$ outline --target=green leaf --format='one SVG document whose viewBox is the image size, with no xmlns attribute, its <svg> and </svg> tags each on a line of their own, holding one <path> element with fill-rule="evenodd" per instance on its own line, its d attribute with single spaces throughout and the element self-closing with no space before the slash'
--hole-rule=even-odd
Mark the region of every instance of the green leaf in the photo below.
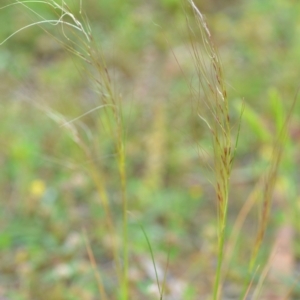
<svg viewBox="0 0 300 300">
<path fill-rule="evenodd" d="M 283 127 L 284 123 L 284 110 L 283 103 L 279 94 L 277 90 L 275 89 L 271 89 L 269 90 L 270 108 L 271 112 L 274 120 L 275 120 L 276 129 L 276 133 L 279 134 Z"/>
<path fill-rule="evenodd" d="M 250 128 L 262 142 L 271 142 L 272 140 L 272 135 L 271 133 L 264 123 L 262 117 L 256 111 L 252 109 L 249 105 L 245 104 L 245 107 L 243 113 L 243 122 L 246 122 Z M 242 109 L 242 103 L 235 103 L 235 108 L 239 113 Z"/>
</svg>

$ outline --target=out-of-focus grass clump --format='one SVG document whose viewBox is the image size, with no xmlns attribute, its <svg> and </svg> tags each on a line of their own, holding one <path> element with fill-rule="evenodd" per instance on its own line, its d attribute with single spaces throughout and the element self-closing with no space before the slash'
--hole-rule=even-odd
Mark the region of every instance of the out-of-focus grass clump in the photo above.
<svg viewBox="0 0 300 300">
<path fill-rule="evenodd" d="M 87 29 L 92 28 L 93 36 L 106 63 L 97 68 L 64 48 L 71 46 L 89 59 L 89 44 L 83 33 L 74 34 L 67 26 L 44 24 L 32 26 L 17 33 L 0 47 L 0 82 L 1 90 L 0 113 L 0 188 L 1 192 L 0 213 L 0 295 L 9 299 L 98 299 L 98 286 L 84 240 L 85 232 L 109 299 L 113 299 L 119 277 L 114 249 L 121 249 L 118 258 L 124 258 L 122 235 L 128 235 L 128 289 L 132 299 L 158 299 L 156 277 L 150 256 L 153 251 L 160 282 L 165 282 L 166 299 L 207 299 L 211 297 L 216 270 L 217 242 L 216 202 L 209 165 L 213 164 L 211 133 L 198 115 L 202 107 L 196 109 L 191 96 L 196 76 L 190 43 L 204 50 L 200 35 L 192 38 L 187 27 L 187 18 L 192 30 L 196 30 L 193 13 L 176 0 L 152 1 L 68 1 L 71 10 Z M 226 239 L 239 226 L 235 222 L 245 204 L 251 202 L 251 193 L 272 159 L 272 148 L 283 125 L 286 111 L 291 107 L 298 86 L 300 45 L 298 20 L 300 5 L 294 1 L 277 0 L 257 1 L 200 1 L 196 4 L 205 15 L 212 34 L 212 39 L 222 61 L 229 102 L 229 114 L 233 131 L 237 133 L 242 101 L 245 105 L 237 151 L 231 176 Z M 294 274 L 281 280 L 292 291 L 294 299 L 299 298 L 300 288 L 295 281 L 300 251 L 297 239 L 299 204 L 299 117 L 299 103 L 296 103 L 282 154 L 282 162 L 275 189 L 265 245 L 258 255 L 257 264 L 266 265 L 278 227 L 288 224 L 294 231 Z M 231 252 L 232 260 L 225 261 L 223 284 L 224 297 L 238 298 L 245 283 L 249 284 L 248 265 L 263 211 L 261 200 L 256 202 L 239 231 L 236 247 Z M 0 10 L 0 36 L 2 42 L 15 31 L 40 19 L 33 11 L 48 20 L 60 19 L 60 11 L 38 1 L 26 4 L 34 11 L 26 10 L 20 3 Z M 103 177 L 96 182 L 104 183 L 115 231 L 108 233 L 107 217 L 101 205 L 104 195 L 95 184 L 94 171 Z M 122 150 L 126 156 L 126 183 L 128 232 L 122 233 L 124 213 L 122 206 Z M 123 104 L 106 102 L 117 110 L 96 108 L 103 104 L 99 101 L 118 99 Z M 97 73 L 101 69 L 100 78 L 110 78 L 111 91 L 104 90 Z M 252 287 L 259 285 L 261 266 L 253 278 Z M 145 230 L 151 245 L 151 252 L 141 227 Z M 72 23 L 73 19 L 68 16 L 63 20 Z M 163 281 L 165 268 L 169 272 Z"/>
</svg>

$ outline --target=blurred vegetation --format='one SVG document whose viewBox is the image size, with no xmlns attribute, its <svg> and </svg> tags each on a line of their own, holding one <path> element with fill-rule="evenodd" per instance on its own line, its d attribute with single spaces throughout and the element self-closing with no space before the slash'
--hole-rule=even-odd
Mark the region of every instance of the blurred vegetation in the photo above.
<svg viewBox="0 0 300 300">
<path fill-rule="evenodd" d="M 45 25 L 24 29 L 2 44 L 0 50 L 1 121 L 0 132 L 0 188 L 1 192 L 0 213 L 0 295 L 12 300 L 53 299 L 98 299 L 97 286 L 83 237 L 84 228 L 109 294 L 114 291 L 115 276 L 111 242 L 108 238 L 98 194 L 88 173 L 89 164 L 105 169 L 105 180 L 112 205 L 113 218 L 121 232 L 121 214 L 119 183 L 112 141 L 107 134 L 101 132 L 106 125 L 98 118 L 100 111 L 84 114 L 99 105 L 96 90 L 88 75 L 89 69 L 81 59 L 68 52 L 56 39 L 63 36 L 58 26 Z M 85 0 L 82 4 L 96 39 L 102 50 L 117 93 L 122 97 L 126 140 L 130 262 L 129 275 L 132 299 L 157 299 L 155 279 L 148 245 L 140 226 L 144 228 L 151 243 L 157 264 L 164 271 L 169 252 L 167 299 L 208 299 L 211 290 L 216 262 L 216 203 L 207 163 L 211 161 L 210 135 L 206 126 L 196 114 L 191 103 L 189 86 L 194 70 L 186 18 L 193 18 L 192 12 L 184 11 L 180 0 L 147 1 Z M 205 15 L 222 61 L 229 94 L 231 118 L 238 124 L 240 108 L 244 98 L 245 108 L 231 182 L 228 234 L 251 191 L 270 161 L 274 138 L 281 128 L 285 114 L 295 98 L 299 84 L 300 56 L 300 3 L 291 0 L 207 1 L 197 0 L 196 4 Z M 296 265 L 300 259 L 300 246 L 298 242 L 300 203 L 298 183 L 299 177 L 300 105 L 298 100 L 288 129 L 289 133 L 275 190 L 270 223 L 261 255 L 262 262 L 267 260 L 276 230 L 282 224 L 291 224 L 295 230 L 294 251 Z M 233 296 L 223 299 L 237 299 L 240 286 L 246 277 L 246 269 L 258 222 L 258 209 L 254 208 L 242 228 L 227 276 L 225 291 Z M 35 21 L 35 16 L 19 4 L 0 10 L 0 37 L 2 41 L 17 30 Z M 62 115 L 67 121 L 83 116 L 74 122 L 80 127 L 93 155 L 89 162 L 64 128 L 51 119 L 51 111 Z M 57 18 L 54 10 L 37 2 L 29 5 L 47 19 Z M 300 298 L 300 285 L 293 282 L 293 299 Z M 69 1 L 73 11 L 79 13 L 80 1 Z"/>
</svg>

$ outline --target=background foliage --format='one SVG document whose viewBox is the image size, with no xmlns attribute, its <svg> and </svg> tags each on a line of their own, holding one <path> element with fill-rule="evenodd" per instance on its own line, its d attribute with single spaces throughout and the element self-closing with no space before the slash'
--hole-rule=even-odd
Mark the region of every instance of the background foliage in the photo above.
<svg viewBox="0 0 300 300">
<path fill-rule="evenodd" d="M 53 38 L 37 25 L 19 32 L 0 47 L 0 84 L 1 88 L 0 115 L 0 188 L 1 192 L 0 213 L 0 294 L 10 299 L 97 299 L 96 283 L 83 239 L 82 228 L 85 229 L 108 290 L 113 291 L 115 281 L 111 256 L 112 246 L 106 236 L 103 214 L 95 188 L 86 171 L 91 163 L 104 168 L 106 185 L 112 202 L 114 221 L 121 226 L 121 210 L 112 142 L 108 135 L 98 134 L 106 126 L 97 119 L 98 113 L 91 113 L 76 121 L 83 130 L 86 140 L 93 152 L 93 161 L 88 161 L 66 131 L 51 119 L 41 107 L 46 107 L 64 116 L 65 120 L 72 120 L 97 106 L 97 95 L 82 61 L 69 53 Z M 211 161 L 210 137 L 207 128 L 194 112 L 190 97 L 189 82 L 193 77 L 193 63 L 190 51 L 190 39 L 186 24 L 186 17 L 193 18 L 191 13 L 183 10 L 181 2 L 176 0 L 151 1 L 87 0 L 82 3 L 98 43 L 101 47 L 116 89 L 123 99 L 126 136 L 130 264 L 129 273 L 133 299 L 152 299 L 156 297 L 155 279 L 148 246 L 139 225 L 144 228 L 151 243 L 159 269 L 164 270 L 168 253 L 170 257 L 167 296 L 172 299 L 207 299 L 214 275 L 216 247 L 216 205 L 206 164 Z M 214 42 L 222 60 L 229 91 L 231 118 L 237 122 L 243 97 L 245 106 L 238 149 L 231 181 L 232 186 L 229 208 L 229 232 L 255 184 L 270 160 L 272 144 L 282 125 L 284 115 L 295 97 L 299 83 L 300 55 L 300 3 L 291 0 L 211 1 L 195 1 L 205 16 L 213 34 Z M 275 191 L 270 224 L 261 258 L 266 260 L 278 228 L 288 223 L 294 233 L 293 245 L 294 277 L 300 254 L 300 246 L 297 239 L 299 228 L 299 165 L 300 109 L 298 100 L 289 129 L 289 134 Z M 255 207 L 242 229 L 227 276 L 224 295 L 236 296 L 243 281 L 259 213 Z M 12 33 L 33 21 L 33 16 L 18 5 L 0 10 L 0 36 L 2 41 Z M 54 12 L 39 3 L 32 3 L 31 7 L 49 19 L 55 17 Z M 56 37 L 60 34 L 55 27 L 47 25 L 43 28 Z M 300 286 L 293 283 L 293 298 L 299 299 Z M 79 2 L 70 1 L 70 7 L 79 12 Z"/>
</svg>

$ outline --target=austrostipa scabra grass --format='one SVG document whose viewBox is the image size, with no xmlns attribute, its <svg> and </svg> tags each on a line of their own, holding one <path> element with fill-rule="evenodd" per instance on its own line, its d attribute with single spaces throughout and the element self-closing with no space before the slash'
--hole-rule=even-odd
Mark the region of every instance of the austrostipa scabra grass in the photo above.
<svg viewBox="0 0 300 300">
<path fill-rule="evenodd" d="M 196 26 L 192 26 L 187 18 L 189 30 L 195 69 L 197 81 L 191 88 L 192 95 L 198 109 L 198 114 L 200 118 L 207 126 L 212 138 L 213 154 L 214 165 L 211 168 L 214 174 L 214 181 L 213 183 L 217 200 L 217 211 L 218 249 L 217 266 L 215 276 L 213 291 L 213 300 L 220 299 L 221 292 L 221 288 L 220 284 L 222 275 L 222 265 L 224 253 L 225 237 L 225 231 L 227 223 L 227 215 L 229 195 L 229 182 L 235 150 L 237 142 L 232 143 L 232 126 L 230 122 L 228 98 L 221 61 L 213 43 L 211 34 L 203 15 L 192 0 L 190 2 L 196 21 Z M 201 49 L 195 40 L 202 40 Z"/>
<path fill-rule="evenodd" d="M 63 48 L 83 61 L 85 65 L 83 72 L 87 75 L 98 96 L 96 106 L 85 113 L 69 119 L 62 114 L 40 104 L 35 105 L 66 131 L 81 151 L 82 161 L 89 162 L 82 165 L 90 176 L 98 193 L 98 198 L 102 206 L 107 231 L 118 282 L 118 299 L 125 300 L 129 298 L 128 279 L 128 252 L 126 174 L 125 143 L 125 129 L 122 110 L 122 98 L 116 89 L 109 73 L 101 47 L 96 43 L 89 23 L 83 12 L 83 4 L 81 0 L 77 4 L 77 11 L 71 10 L 69 1 L 37 1 L 31 0 L 21 1 L 17 0 L 2 7 L 1 10 L 17 7 L 29 17 L 30 21 L 1 41 L 0 46 L 17 35 L 33 27 L 40 27 Z M 93 115 L 99 129 L 96 137 L 98 141 L 109 140 L 113 147 L 112 156 L 115 160 L 119 177 L 119 187 L 123 219 L 121 229 L 122 240 L 121 245 L 117 240 L 117 232 L 116 223 L 113 217 L 105 175 L 105 167 L 96 157 L 98 149 L 95 142 L 90 139 L 84 126 L 81 122 L 88 115 Z M 99 293 L 105 296 L 102 282 L 98 279 Z M 87 247 L 92 264 L 95 267 L 91 253 L 91 247 Z"/>
<path fill-rule="evenodd" d="M 232 131 L 233 127 L 229 115 L 229 104 L 221 61 L 214 45 L 210 31 L 203 15 L 192 0 L 190 2 L 197 22 L 196 26 L 187 20 L 190 31 L 190 39 L 192 46 L 192 54 L 194 58 L 194 63 L 196 71 L 196 78 L 190 88 L 192 92 L 195 106 L 198 110 L 199 116 L 208 128 L 212 139 L 213 156 L 214 162 L 210 169 L 213 171 L 214 179 L 213 183 L 216 195 L 218 223 L 217 221 L 218 240 L 217 261 L 212 298 L 215 300 L 222 298 L 222 285 L 224 281 L 226 273 L 226 257 L 224 256 L 228 237 L 225 232 L 227 225 L 227 217 L 229 202 L 229 188 L 232 165 L 239 137 L 240 125 L 244 107 L 241 108 L 237 131 L 237 137 L 233 143 Z M 245 290 L 241 292 L 241 299 L 246 299 L 253 287 L 253 283 L 254 277 L 259 277 L 260 272 L 263 280 L 267 268 L 257 266 L 257 259 L 267 227 L 270 212 L 272 196 L 284 148 L 287 128 L 295 103 L 295 100 L 286 118 L 279 130 L 277 139 L 273 146 L 273 152 L 268 170 L 264 176 L 257 190 L 246 204 L 238 218 L 237 222 L 242 223 L 249 211 L 252 204 L 256 201 L 262 203 L 261 213 L 257 231 L 248 270 L 249 276 L 245 285 Z M 198 43 L 199 39 L 203 42 Z M 257 196 L 260 200 L 255 199 Z"/>
</svg>

